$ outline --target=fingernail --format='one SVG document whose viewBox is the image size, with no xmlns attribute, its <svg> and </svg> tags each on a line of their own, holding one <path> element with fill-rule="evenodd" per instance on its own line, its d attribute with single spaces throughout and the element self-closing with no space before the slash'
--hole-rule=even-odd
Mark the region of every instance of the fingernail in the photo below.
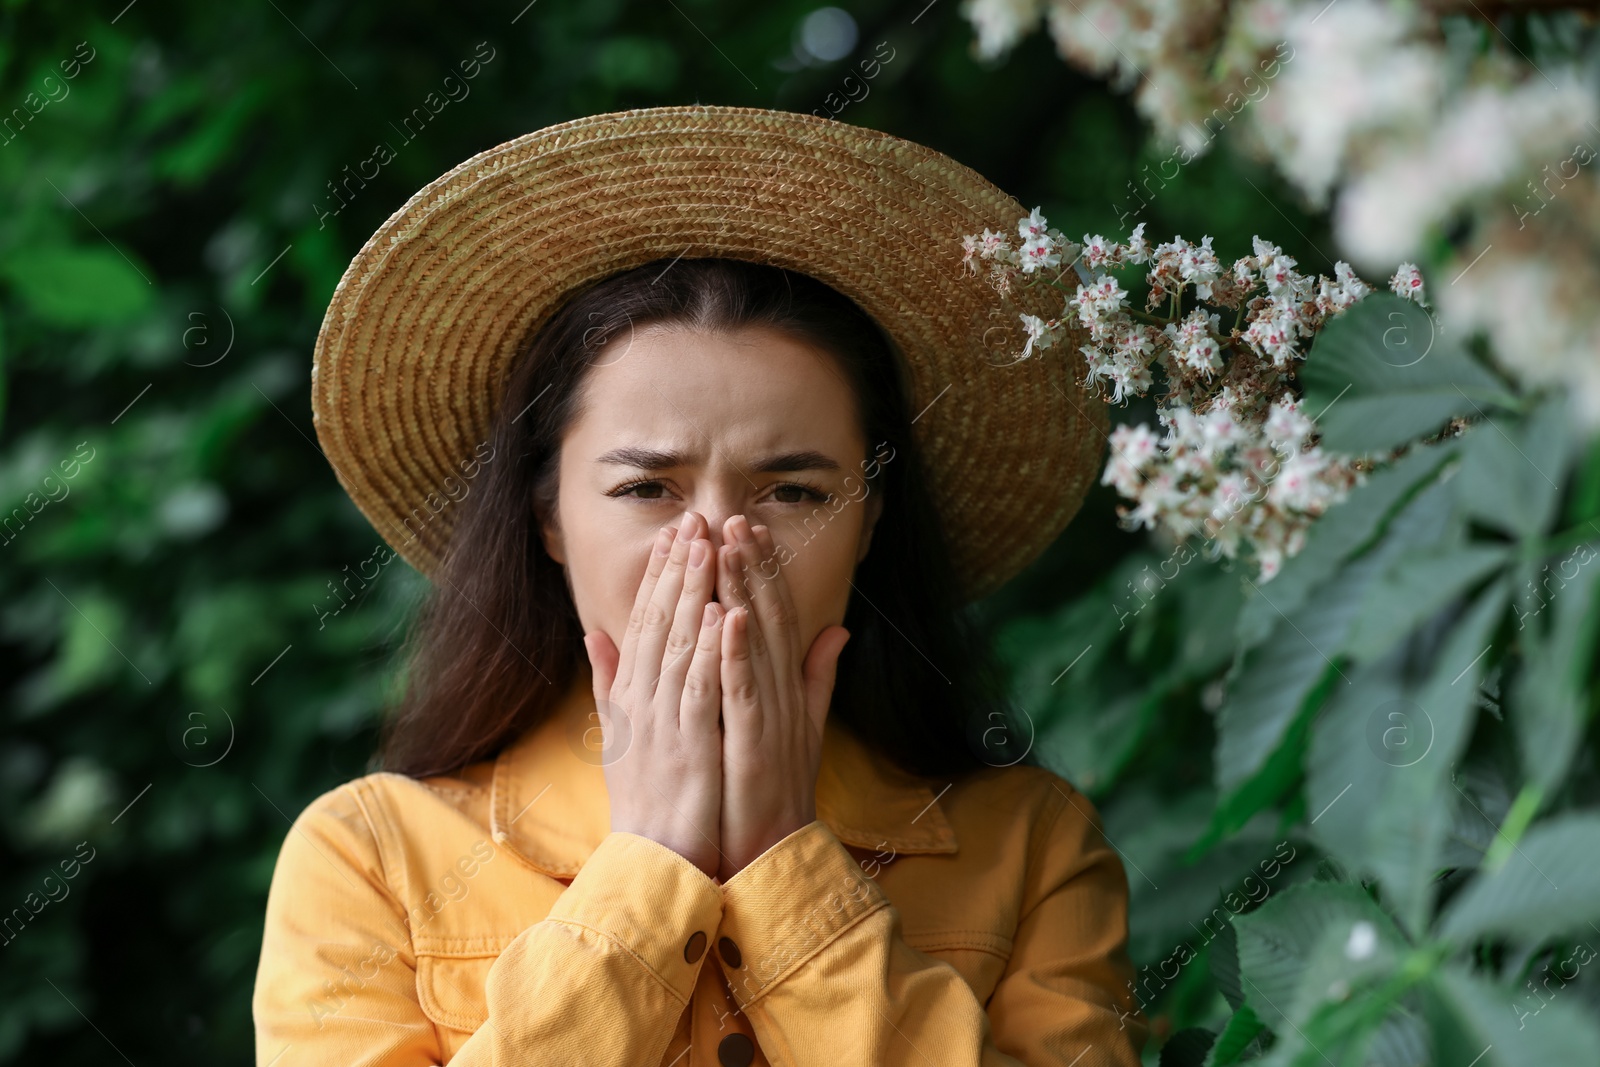
<svg viewBox="0 0 1600 1067">
<path fill-rule="evenodd" d="M 705 561 L 707 549 L 704 541 L 697 539 L 691 545 L 689 556 L 689 562 L 691 566 L 696 567 L 702 566 Z"/>
<path fill-rule="evenodd" d="M 688 540 L 689 531 L 691 527 L 690 515 L 686 513 L 680 520 L 677 529 L 676 540 L 681 541 Z"/>
<path fill-rule="evenodd" d="M 735 527 L 736 535 L 739 539 L 741 543 L 750 544 L 754 542 L 753 534 L 747 519 L 741 516 Z"/>
<path fill-rule="evenodd" d="M 703 619 L 702 624 L 704 628 L 710 628 L 716 623 L 716 603 L 714 602 L 708 602 L 703 613 Z"/>
<path fill-rule="evenodd" d="M 669 553 L 673 532 L 670 527 L 663 527 L 658 533 L 654 545 L 654 553 L 659 556 L 665 556 Z"/>
<path fill-rule="evenodd" d="M 759 537 L 767 531 L 767 527 L 764 525 L 758 525 L 753 527 L 752 528 L 752 533 Z"/>
</svg>

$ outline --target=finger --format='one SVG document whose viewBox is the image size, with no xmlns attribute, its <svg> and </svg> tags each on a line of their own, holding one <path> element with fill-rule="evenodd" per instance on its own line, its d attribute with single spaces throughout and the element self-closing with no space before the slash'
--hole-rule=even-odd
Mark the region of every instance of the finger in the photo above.
<svg viewBox="0 0 1600 1067">
<path fill-rule="evenodd" d="M 601 752 L 612 752 L 611 746 L 618 735 L 619 725 L 612 716 L 614 706 L 609 698 L 619 659 L 617 647 L 610 637 L 603 630 L 596 630 L 584 636 L 584 642 L 591 666 L 593 691 L 597 718 L 600 724 L 602 736 Z"/>
<path fill-rule="evenodd" d="M 642 627 L 643 618 L 660 576 L 665 568 L 675 532 L 673 525 L 669 524 L 658 530 L 636 597 L 619 653 L 619 663 L 613 684 L 620 688 L 630 685 L 639 633 Z"/>
<path fill-rule="evenodd" d="M 748 596 L 749 590 L 744 587 L 740 549 L 732 532 L 731 519 L 724 527 L 723 543 L 718 547 L 718 571 L 717 578 L 718 598 L 726 610 L 749 602 Z"/>
<path fill-rule="evenodd" d="M 585 635 L 584 642 L 591 666 L 592 686 L 597 702 L 608 698 L 617 670 L 620 654 L 610 636 L 600 629 Z"/>
<path fill-rule="evenodd" d="M 735 516 L 735 533 L 739 543 L 749 597 L 753 607 L 750 623 L 752 656 L 756 663 L 758 680 L 774 685 L 798 669 L 798 640 L 789 632 L 794 626 L 793 616 L 786 613 L 774 589 L 776 558 L 766 559 L 758 540 L 745 516 Z"/>
<path fill-rule="evenodd" d="M 707 604 L 714 595 L 715 566 L 714 555 L 709 540 L 698 537 L 691 541 L 682 591 L 676 605 L 674 618 L 666 640 L 656 693 L 663 702 L 660 707 L 679 708 L 691 655 L 696 648 Z"/>
<path fill-rule="evenodd" d="M 729 574 L 735 604 L 746 609 L 744 636 L 757 685 L 762 694 L 774 694 L 775 682 L 765 636 L 757 621 L 757 607 L 755 599 L 755 587 L 761 580 L 760 575 L 751 571 L 748 566 L 750 555 L 748 547 L 739 541 L 740 522 L 744 534 L 749 536 L 749 528 L 742 516 L 732 516 L 727 524 L 729 543 L 724 546 L 723 566 Z"/>
<path fill-rule="evenodd" d="M 776 545 L 769 528 L 765 525 L 756 525 L 751 528 L 761 549 L 763 560 L 760 573 L 766 584 L 770 586 L 776 597 L 782 617 L 790 621 L 785 628 L 789 636 L 786 652 L 790 662 L 799 662 L 801 658 L 798 617 L 790 589 L 778 559 Z"/>
<path fill-rule="evenodd" d="M 749 609 L 741 605 L 729 611 L 722 626 L 720 679 L 725 741 L 728 746 L 747 749 L 759 740 L 761 731 L 760 706 L 760 688 L 754 672 L 749 639 Z"/>
<path fill-rule="evenodd" d="M 726 611 L 741 605 L 749 605 L 748 592 L 744 587 L 740 551 L 729 525 L 725 523 L 723 543 L 718 549 L 717 586 L 719 600 Z"/>
<path fill-rule="evenodd" d="M 823 729 L 836 681 L 838 660 L 851 635 L 843 626 L 833 625 L 824 629 L 813 642 L 805 661 L 803 672 L 805 686 L 807 715 L 819 738 Z"/>
<path fill-rule="evenodd" d="M 702 610 L 699 634 L 683 685 L 679 716 L 679 731 L 688 736 L 704 736 L 716 732 L 721 711 L 721 672 L 724 612 L 719 604 L 710 600 Z"/>
<path fill-rule="evenodd" d="M 677 610 L 677 603 L 682 592 L 693 524 L 686 515 L 670 548 L 666 564 L 640 619 L 634 656 L 633 689 L 653 694 L 659 680 L 667 638 Z"/>
</svg>

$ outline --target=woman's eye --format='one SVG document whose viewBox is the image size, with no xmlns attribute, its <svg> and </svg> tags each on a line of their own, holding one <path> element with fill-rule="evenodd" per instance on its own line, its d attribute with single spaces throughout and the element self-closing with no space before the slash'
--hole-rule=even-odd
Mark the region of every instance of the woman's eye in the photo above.
<svg viewBox="0 0 1600 1067">
<path fill-rule="evenodd" d="M 642 481 L 621 486 L 611 491 L 608 495 L 616 497 L 634 496 L 643 499 L 661 499 L 665 487 L 658 481 Z"/>
<path fill-rule="evenodd" d="M 807 486 L 793 483 L 786 483 L 775 487 L 774 492 L 777 502 L 792 504 L 802 503 L 808 500 L 819 502 L 826 502 L 830 495 Z"/>
<path fill-rule="evenodd" d="M 772 501 L 782 504 L 800 504 L 808 502 L 824 503 L 832 498 L 830 493 L 803 484 L 795 483 L 782 483 L 772 488 Z M 614 497 L 632 497 L 648 500 L 658 500 L 666 498 L 666 489 L 663 483 L 651 480 L 626 484 L 611 491 L 607 494 Z"/>
</svg>

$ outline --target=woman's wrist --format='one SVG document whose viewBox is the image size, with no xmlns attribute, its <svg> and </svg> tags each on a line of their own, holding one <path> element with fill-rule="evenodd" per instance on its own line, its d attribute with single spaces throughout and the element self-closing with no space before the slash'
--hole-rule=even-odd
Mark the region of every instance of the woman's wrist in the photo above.
<svg viewBox="0 0 1600 1067">
<path fill-rule="evenodd" d="M 611 831 L 628 833 L 648 839 L 674 852 L 698 868 L 709 877 L 716 877 L 723 866 L 723 858 L 716 848 L 708 843 L 703 836 L 689 835 L 659 826 L 629 823 L 612 820 Z"/>
<path fill-rule="evenodd" d="M 796 816 L 773 824 L 771 830 L 757 838 L 742 852 L 734 854 L 724 853 L 720 858 L 722 862 L 717 875 L 724 883 L 779 843 L 816 820 L 814 811 L 807 817 Z"/>
</svg>

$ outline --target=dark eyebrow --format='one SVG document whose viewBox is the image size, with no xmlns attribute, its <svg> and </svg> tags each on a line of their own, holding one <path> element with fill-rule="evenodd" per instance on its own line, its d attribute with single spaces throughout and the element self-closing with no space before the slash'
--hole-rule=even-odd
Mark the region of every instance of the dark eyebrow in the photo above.
<svg viewBox="0 0 1600 1067">
<path fill-rule="evenodd" d="M 764 458 L 752 465 L 751 470 L 758 473 L 815 470 L 837 471 L 841 469 L 840 464 L 825 454 L 812 450 L 802 450 L 772 455 Z"/>
<path fill-rule="evenodd" d="M 635 447 L 621 447 L 609 451 L 596 458 L 598 463 L 626 466 L 646 470 L 665 470 L 684 465 L 685 457 L 678 451 Z M 816 450 L 800 450 L 767 456 L 752 464 L 749 470 L 756 473 L 815 470 L 837 471 L 841 469 L 840 464 L 830 457 Z"/>
<path fill-rule="evenodd" d="M 681 453 L 669 450 L 661 450 L 638 447 L 619 447 L 603 454 L 596 459 L 597 463 L 634 467 L 646 470 L 663 470 L 682 465 L 683 457 Z"/>
</svg>

